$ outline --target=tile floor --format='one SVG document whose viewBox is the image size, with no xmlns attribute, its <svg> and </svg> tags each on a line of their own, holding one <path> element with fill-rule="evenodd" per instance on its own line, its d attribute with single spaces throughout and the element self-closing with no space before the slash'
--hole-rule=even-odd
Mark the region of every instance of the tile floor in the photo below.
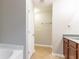
<svg viewBox="0 0 79 59">
<path fill-rule="evenodd" d="M 36 46 L 36 48 L 35 46 L 36 51 L 33 55 L 31 59 L 65 59 L 60 57 L 54 56 L 52 54 L 52 49 L 51 48 L 43 47 Z"/>
</svg>

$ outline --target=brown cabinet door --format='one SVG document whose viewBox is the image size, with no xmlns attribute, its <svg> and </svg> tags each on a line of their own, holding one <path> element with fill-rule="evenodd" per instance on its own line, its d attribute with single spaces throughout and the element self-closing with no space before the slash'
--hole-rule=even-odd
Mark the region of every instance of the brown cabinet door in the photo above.
<svg viewBox="0 0 79 59">
<path fill-rule="evenodd" d="M 68 48 L 66 46 L 64 51 L 65 59 L 68 59 Z"/>
<path fill-rule="evenodd" d="M 64 38 L 63 46 L 64 52 L 63 50 L 65 58 L 66 59 L 68 59 L 69 52 L 68 43 Z"/>
<path fill-rule="evenodd" d="M 68 54 L 69 56 L 68 52 L 69 50 L 66 43 L 65 44 L 64 49 L 64 53 L 65 59 L 68 59 Z"/>
<path fill-rule="evenodd" d="M 78 59 L 79 59 L 79 45 L 78 43 L 77 55 Z"/>
<path fill-rule="evenodd" d="M 69 59 L 77 59 L 76 50 L 76 49 L 71 46 L 69 46 Z"/>
</svg>

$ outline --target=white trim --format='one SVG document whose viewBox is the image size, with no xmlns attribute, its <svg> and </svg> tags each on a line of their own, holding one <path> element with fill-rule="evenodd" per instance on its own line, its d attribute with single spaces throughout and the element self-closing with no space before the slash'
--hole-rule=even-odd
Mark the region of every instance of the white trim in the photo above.
<svg viewBox="0 0 79 59">
<path fill-rule="evenodd" d="M 29 51 L 28 53 L 29 53 L 31 54 L 29 54 L 28 59 L 31 59 L 32 55 L 35 53 L 35 49 L 32 49 L 34 50 L 30 53 Z"/>
<path fill-rule="evenodd" d="M 31 56 L 32 58 L 32 56 L 35 52 L 35 49 L 33 49 Z"/>
<path fill-rule="evenodd" d="M 63 54 L 53 53 L 52 54 L 53 56 L 57 56 L 63 58 L 64 58 L 64 55 Z"/>
<path fill-rule="evenodd" d="M 39 44 L 35 44 L 35 46 L 47 47 L 52 48 L 52 46 L 50 45 L 45 45 Z"/>
</svg>

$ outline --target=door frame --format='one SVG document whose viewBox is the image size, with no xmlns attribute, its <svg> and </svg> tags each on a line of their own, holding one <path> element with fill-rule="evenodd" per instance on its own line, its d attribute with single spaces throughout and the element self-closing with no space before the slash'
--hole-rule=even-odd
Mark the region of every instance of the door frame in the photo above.
<svg viewBox="0 0 79 59">
<path fill-rule="evenodd" d="M 28 39 L 28 27 L 29 25 L 28 25 L 28 21 L 29 19 L 28 18 L 29 9 L 28 9 L 29 7 L 28 6 L 30 2 L 29 2 L 29 0 L 26 0 L 26 55 L 27 56 L 26 59 L 30 59 L 28 58 L 28 53 L 30 52 L 28 51 L 28 46 L 29 46 L 28 40 L 30 40 Z M 34 49 L 32 54 L 35 52 L 35 49 Z M 34 26 L 35 26 L 35 21 L 34 21 Z M 51 42 L 51 45 L 52 45 L 53 42 Z M 53 22 L 52 22 L 52 25 L 53 25 Z M 53 34 L 53 31 L 52 31 L 52 34 Z M 54 48 L 51 46 L 51 48 Z M 31 0 L 31 2 L 33 1 Z M 34 27 L 34 29 L 36 28 Z M 35 42 L 35 39 L 34 42 Z M 52 19 L 52 20 L 54 20 Z M 53 38 L 52 39 L 53 40 Z M 32 4 L 33 5 L 33 4 Z M 53 5 L 53 4 L 52 4 Z M 34 6 L 33 6 L 34 7 Z M 53 8 L 53 7 L 52 8 Z M 34 10 L 34 9 L 33 10 Z M 34 17 L 34 16 L 33 16 Z M 35 32 L 35 31 L 34 32 Z M 35 35 L 35 34 L 34 35 Z M 35 43 L 34 43 L 35 44 Z M 31 56 L 30 56 L 31 57 Z"/>
</svg>

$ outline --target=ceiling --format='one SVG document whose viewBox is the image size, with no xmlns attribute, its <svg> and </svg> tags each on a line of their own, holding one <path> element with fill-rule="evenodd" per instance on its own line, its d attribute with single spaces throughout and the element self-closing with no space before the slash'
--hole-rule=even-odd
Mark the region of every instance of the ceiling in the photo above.
<svg viewBox="0 0 79 59">
<path fill-rule="evenodd" d="M 52 5 L 52 0 L 33 0 L 33 3 L 35 7 L 43 7 Z"/>
</svg>

